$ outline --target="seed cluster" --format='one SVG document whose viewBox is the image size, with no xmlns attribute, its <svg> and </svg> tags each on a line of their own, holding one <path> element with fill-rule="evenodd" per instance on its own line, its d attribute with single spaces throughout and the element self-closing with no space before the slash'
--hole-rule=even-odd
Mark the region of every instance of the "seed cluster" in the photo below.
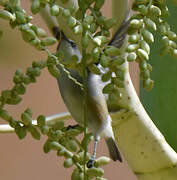
<svg viewBox="0 0 177 180">
<path fill-rule="evenodd" d="M 177 47 L 175 42 L 177 39 L 177 37 L 175 33 L 171 31 L 170 27 L 166 21 L 166 19 L 169 15 L 169 13 L 168 9 L 166 5 L 166 1 L 156 0 L 135 0 L 132 8 L 136 13 L 131 17 L 130 24 L 128 31 L 129 36 L 128 39 L 129 44 L 128 45 L 126 51 L 128 52 L 127 61 L 131 62 L 135 61 L 139 63 L 140 73 L 140 78 L 143 82 L 143 86 L 146 90 L 150 90 L 153 86 L 154 81 L 150 79 L 150 73 L 152 69 L 151 65 L 148 63 L 150 51 L 150 44 L 154 42 L 154 36 L 153 34 L 156 30 L 162 37 L 163 46 L 161 50 L 161 54 L 163 54 L 168 53 L 174 57 L 176 57 Z"/>
</svg>

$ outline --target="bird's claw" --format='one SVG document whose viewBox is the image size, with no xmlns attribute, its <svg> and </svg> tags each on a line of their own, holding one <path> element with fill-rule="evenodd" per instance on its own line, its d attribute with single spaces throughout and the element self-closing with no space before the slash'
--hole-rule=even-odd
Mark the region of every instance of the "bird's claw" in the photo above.
<svg viewBox="0 0 177 180">
<path fill-rule="evenodd" d="M 93 168 L 94 166 L 94 160 L 90 159 L 87 163 L 87 168 Z"/>
</svg>

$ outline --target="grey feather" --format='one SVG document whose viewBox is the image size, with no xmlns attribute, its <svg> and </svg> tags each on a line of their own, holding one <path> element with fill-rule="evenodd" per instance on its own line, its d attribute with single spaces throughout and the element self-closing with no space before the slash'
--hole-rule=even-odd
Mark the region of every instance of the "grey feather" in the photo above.
<svg viewBox="0 0 177 180">
<path fill-rule="evenodd" d="M 126 16 L 124 20 L 115 34 L 109 43 L 109 45 L 114 46 L 118 48 L 121 48 L 126 38 L 127 34 L 127 32 L 129 24 L 130 11 L 128 9 Z"/>
<path fill-rule="evenodd" d="M 114 161 L 119 160 L 121 163 L 123 161 L 121 155 L 121 154 L 115 141 L 111 136 L 110 138 L 106 139 L 105 139 L 109 152 L 110 156 Z"/>
</svg>

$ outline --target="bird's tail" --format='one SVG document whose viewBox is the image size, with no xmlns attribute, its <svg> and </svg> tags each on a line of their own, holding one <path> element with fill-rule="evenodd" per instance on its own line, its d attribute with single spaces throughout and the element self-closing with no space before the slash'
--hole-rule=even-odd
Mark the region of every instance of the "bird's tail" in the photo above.
<svg viewBox="0 0 177 180">
<path fill-rule="evenodd" d="M 108 137 L 110 138 L 105 138 L 106 143 L 108 148 L 111 159 L 115 161 L 118 160 L 121 162 L 123 161 L 121 155 L 121 154 L 115 141 L 112 137 Z"/>
</svg>

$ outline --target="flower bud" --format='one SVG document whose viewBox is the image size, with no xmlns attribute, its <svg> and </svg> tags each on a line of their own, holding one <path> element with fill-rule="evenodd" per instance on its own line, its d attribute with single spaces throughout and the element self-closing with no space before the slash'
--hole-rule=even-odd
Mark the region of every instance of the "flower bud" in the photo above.
<svg viewBox="0 0 177 180">
<path fill-rule="evenodd" d="M 129 44 L 126 49 L 127 52 L 131 52 L 136 51 L 139 47 L 139 45 L 137 44 Z"/>
<path fill-rule="evenodd" d="M 52 16 L 58 16 L 60 11 L 59 6 L 55 4 L 51 7 L 50 12 Z"/>
<path fill-rule="evenodd" d="M 106 55 L 111 56 L 116 56 L 120 54 L 120 50 L 117 48 L 113 46 L 110 46 L 106 48 L 104 52 L 105 52 Z"/>
<path fill-rule="evenodd" d="M 151 15 L 156 17 L 158 16 L 161 16 L 161 11 L 159 7 L 152 5 L 151 5 L 149 9 L 150 14 L 153 14 Z"/>
<path fill-rule="evenodd" d="M 131 35 L 130 35 L 128 40 L 129 40 L 130 43 L 137 43 L 140 38 L 140 35 L 138 34 L 133 34 Z"/>
<path fill-rule="evenodd" d="M 68 139 L 68 146 L 69 148 L 68 149 L 73 152 L 76 152 L 77 150 L 77 146 L 78 146 L 75 140 L 70 139 L 69 141 Z"/>
<path fill-rule="evenodd" d="M 58 142 L 54 141 L 52 142 L 50 142 L 49 145 L 51 149 L 56 150 L 57 150 L 57 151 L 62 149 L 62 147 Z"/>
<path fill-rule="evenodd" d="M 94 37 L 93 41 L 97 46 L 101 46 L 106 44 L 109 40 L 107 37 L 103 36 L 97 36 L 95 37 Z"/>
<path fill-rule="evenodd" d="M 154 42 L 154 38 L 152 33 L 145 29 L 142 30 L 142 35 L 145 41 L 149 43 L 153 43 Z"/>
<path fill-rule="evenodd" d="M 43 125 L 45 126 L 42 126 L 41 130 L 42 134 L 47 135 L 49 132 L 49 127 L 47 125 Z"/>
<path fill-rule="evenodd" d="M 141 4 L 143 5 L 139 5 L 137 8 L 137 9 L 141 14 L 146 15 L 148 13 L 148 9 L 145 5 Z"/>
<path fill-rule="evenodd" d="M 110 71 L 106 72 L 106 73 L 102 75 L 102 81 L 105 82 L 109 81 L 110 80 L 112 76 L 112 72 Z"/>
<path fill-rule="evenodd" d="M 31 11 L 33 14 L 37 14 L 39 12 L 40 8 L 40 0 L 33 0 L 32 3 L 31 7 Z"/>
<path fill-rule="evenodd" d="M 144 87 L 147 91 L 151 90 L 154 84 L 154 81 L 150 79 L 145 79 L 147 80 L 143 80 L 143 89 Z"/>
<path fill-rule="evenodd" d="M 91 24 L 93 22 L 94 18 L 93 16 L 86 16 L 84 19 L 84 20 L 86 23 Z"/>
<path fill-rule="evenodd" d="M 19 139 L 23 139 L 27 134 L 26 127 L 22 126 L 21 127 L 18 123 L 15 127 L 15 132 L 19 138 Z"/>
<path fill-rule="evenodd" d="M 130 27 L 135 28 L 133 29 L 137 29 L 141 28 L 142 24 L 142 22 L 140 20 L 136 19 L 132 19 L 130 22 Z"/>
<path fill-rule="evenodd" d="M 106 94 L 111 94 L 114 89 L 114 84 L 110 83 L 106 85 L 103 89 L 103 93 Z"/>
<path fill-rule="evenodd" d="M 104 174 L 104 170 L 100 168 L 96 168 L 95 167 L 87 169 L 86 174 L 87 172 L 88 177 L 91 179 L 94 177 L 99 176 L 99 177 L 103 175 Z"/>
<path fill-rule="evenodd" d="M 147 69 L 147 62 L 145 61 L 141 61 L 139 64 L 140 69 L 143 71 Z"/>
<path fill-rule="evenodd" d="M 7 98 L 6 103 L 11 105 L 15 105 L 20 103 L 22 99 L 20 96 L 17 96 L 10 99 L 8 99 Z"/>
<path fill-rule="evenodd" d="M 37 125 L 40 127 L 44 126 L 46 122 L 45 116 L 41 115 L 37 117 Z"/>
<path fill-rule="evenodd" d="M 14 91 L 18 91 L 16 92 L 21 95 L 25 94 L 26 90 L 26 88 L 24 84 L 23 83 L 19 83 L 17 84 L 16 84 L 14 88 L 16 90 Z"/>
<path fill-rule="evenodd" d="M 32 120 L 28 113 L 23 112 L 21 115 L 22 122 L 23 122 L 25 126 L 26 124 L 26 126 L 30 124 L 31 124 Z"/>
<path fill-rule="evenodd" d="M 70 15 L 70 10 L 68 9 L 64 9 L 62 13 L 63 16 L 67 18 L 70 17 L 71 13 Z"/>
<path fill-rule="evenodd" d="M 116 65 L 114 66 L 119 66 L 123 64 L 125 61 L 126 60 L 122 57 L 118 56 L 114 58 L 111 64 L 112 66 Z"/>
<path fill-rule="evenodd" d="M 46 37 L 47 35 L 46 31 L 45 30 L 41 28 L 37 28 L 36 33 L 38 37 Z"/>
<path fill-rule="evenodd" d="M 60 74 L 60 72 L 56 65 L 52 64 L 48 65 L 48 70 L 50 74 L 56 78 L 59 78 Z"/>
<path fill-rule="evenodd" d="M 92 64 L 88 66 L 89 70 L 93 73 L 99 75 L 101 74 L 100 70 L 97 66 L 96 64 Z"/>
<path fill-rule="evenodd" d="M 129 54 L 128 53 L 127 60 L 129 62 L 135 61 L 137 57 L 136 53 L 133 52 Z"/>
<path fill-rule="evenodd" d="M 155 23 L 149 18 L 145 18 L 144 21 L 145 23 L 147 28 L 151 31 L 156 31 L 157 29 L 157 27 Z"/>
<path fill-rule="evenodd" d="M 41 40 L 41 44 L 44 46 L 49 46 L 55 44 L 57 42 L 56 38 L 51 37 L 47 37 Z"/>
<path fill-rule="evenodd" d="M 64 161 L 63 166 L 66 168 L 68 168 L 72 166 L 73 164 L 72 158 L 68 158 Z"/>
<path fill-rule="evenodd" d="M 72 28 L 76 25 L 77 22 L 75 18 L 71 16 L 70 16 L 68 20 L 68 25 L 71 29 Z"/>
<path fill-rule="evenodd" d="M 111 58 L 103 54 L 102 56 L 101 54 L 100 62 L 101 66 L 105 68 L 109 66 L 111 59 Z"/>
<path fill-rule="evenodd" d="M 40 134 L 37 128 L 33 125 L 31 126 L 30 126 L 29 130 L 33 138 L 37 139 L 35 140 L 40 140 Z"/>
<path fill-rule="evenodd" d="M 175 58 L 177 58 L 177 49 L 174 49 L 172 52 L 172 56 Z"/>
<path fill-rule="evenodd" d="M 80 172 L 79 169 L 74 169 L 73 174 L 72 172 L 71 180 L 84 180 L 84 176 L 83 172 Z"/>
<path fill-rule="evenodd" d="M 143 60 L 146 60 L 146 62 L 149 58 L 148 54 L 147 53 L 147 52 L 142 49 L 138 49 L 137 52 L 138 56 Z"/>
<path fill-rule="evenodd" d="M 147 41 L 141 40 L 139 43 L 140 48 L 146 51 L 149 56 L 150 53 L 150 47 L 148 43 L 145 42 Z"/>
<path fill-rule="evenodd" d="M 8 121 L 10 121 L 12 118 L 9 113 L 5 110 L 1 109 L 0 112 L 0 117 L 5 120 Z"/>
<path fill-rule="evenodd" d="M 6 20 L 10 20 L 14 21 L 15 20 L 15 16 L 9 12 L 5 10 L 0 10 L 0 18 L 2 18 Z"/>
<path fill-rule="evenodd" d="M 17 11 L 15 13 L 16 17 L 16 20 L 18 24 L 25 24 L 26 23 L 26 19 L 24 13 Z"/>
<path fill-rule="evenodd" d="M 104 156 L 97 158 L 94 164 L 95 167 L 98 167 L 106 165 L 110 162 L 110 158 L 106 157 L 107 156 Z"/>
<path fill-rule="evenodd" d="M 79 26 L 75 26 L 73 30 L 75 34 L 81 34 L 83 30 L 83 29 L 82 25 L 77 25 Z"/>
</svg>

